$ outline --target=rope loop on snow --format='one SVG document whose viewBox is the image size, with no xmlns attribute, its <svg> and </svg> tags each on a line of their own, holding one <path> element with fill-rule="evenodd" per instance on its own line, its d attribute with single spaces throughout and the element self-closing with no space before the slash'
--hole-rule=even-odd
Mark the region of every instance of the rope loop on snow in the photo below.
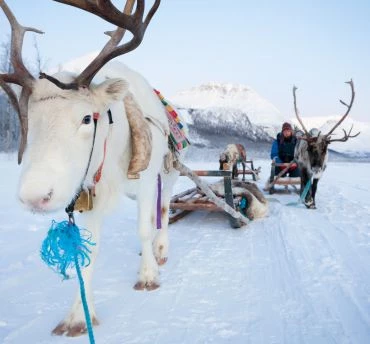
<svg viewBox="0 0 370 344">
<path fill-rule="evenodd" d="M 81 296 L 85 317 L 87 329 L 90 341 L 90 344 L 95 344 L 90 314 L 88 308 L 84 283 L 81 271 L 81 267 L 87 267 L 90 263 L 90 259 L 89 255 L 91 252 L 90 246 L 96 245 L 91 240 L 91 233 L 86 230 L 81 230 L 75 223 L 73 213 L 68 213 L 69 219 L 68 221 L 57 222 L 53 220 L 47 235 L 42 244 L 40 253 L 43 261 L 56 272 L 61 274 L 64 279 L 70 279 L 69 275 L 67 274 L 67 270 L 75 268 L 78 276 Z"/>
</svg>

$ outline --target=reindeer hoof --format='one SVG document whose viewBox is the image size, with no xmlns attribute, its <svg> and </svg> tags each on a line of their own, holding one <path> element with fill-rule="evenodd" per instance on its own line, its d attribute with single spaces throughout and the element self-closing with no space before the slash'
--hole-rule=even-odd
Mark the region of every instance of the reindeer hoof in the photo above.
<svg viewBox="0 0 370 344">
<path fill-rule="evenodd" d="M 66 333 L 66 336 L 71 337 L 75 337 L 86 334 L 87 332 L 87 328 L 85 323 L 81 322 L 82 323 L 78 323 L 71 327 L 69 327 Z"/>
<path fill-rule="evenodd" d="M 156 261 L 159 266 L 163 265 L 167 262 L 168 258 L 167 256 L 168 250 L 165 250 L 165 247 L 162 243 L 156 250 L 156 246 L 154 246 L 154 249 Z M 168 245 L 167 246 L 168 248 Z"/>
<path fill-rule="evenodd" d="M 159 284 L 155 282 L 150 282 L 152 283 L 146 283 L 146 289 L 149 291 L 151 291 L 159 288 Z"/>
<path fill-rule="evenodd" d="M 67 325 L 63 322 L 59 324 L 53 329 L 52 334 L 55 335 L 61 336 L 62 335 L 66 332 L 67 332 Z"/>
<path fill-rule="evenodd" d="M 157 259 L 157 264 L 160 266 L 165 264 L 166 263 L 168 259 L 167 257 L 162 257 L 164 258 L 157 258 L 156 261 Z"/>
<path fill-rule="evenodd" d="M 60 322 L 55 328 L 52 332 L 53 335 L 56 335 L 61 336 L 65 334 L 66 336 L 71 337 L 75 337 L 83 335 L 87 333 L 87 328 L 85 323 L 81 322 L 73 324 L 68 325 L 68 324 L 64 322 Z M 93 326 L 95 326 L 99 325 L 99 324 L 98 320 L 94 317 L 93 316 L 92 321 Z"/>
<path fill-rule="evenodd" d="M 311 202 L 306 202 L 308 203 L 305 203 L 306 208 L 309 209 L 316 209 L 316 208 L 315 204 Z"/>
<path fill-rule="evenodd" d="M 157 283 L 153 281 L 154 282 L 145 282 L 139 281 L 134 285 L 134 289 L 139 291 L 143 290 L 147 289 L 145 290 L 151 291 L 156 289 L 159 288 L 160 285 Z"/>
</svg>

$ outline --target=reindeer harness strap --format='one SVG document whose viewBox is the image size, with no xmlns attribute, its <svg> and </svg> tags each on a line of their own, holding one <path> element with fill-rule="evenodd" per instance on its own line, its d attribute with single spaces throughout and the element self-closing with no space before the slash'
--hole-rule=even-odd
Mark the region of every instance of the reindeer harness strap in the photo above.
<svg viewBox="0 0 370 344">
<path fill-rule="evenodd" d="M 86 210 L 91 210 L 92 208 L 90 189 L 87 194 L 84 189 L 83 185 L 90 167 L 93 152 L 95 143 L 96 134 L 97 126 L 97 122 L 100 117 L 100 113 L 94 113 L 93 116 L 94 126 L 94 130 L 92 146 L 90 152 L 89 158 L 83 179 L 82 179 L 79 191 L 66 208 L 65 210 L 69 216 L 73 217 L 73 213 L 76 207 L 80 212 Z M 92 195 L 95 196 L 95 188 L 96 184 L 100 181 L 102 174 L 103 166 L 105 161 L 106 153 L 106 138 L 104 144 L 103 159 L 98 169 L 95 173 L 93 177 L 93 184 Z M 108 114 L 109 124 L 113 124 L 112 115 L 110 110 L 107 111 Z M 84 201 L 89 204 L 89 206 L 83 205 Z"/>
<path fill-rule="evenodd" d="M 105 139 L 104 144 L 104 150 L 103 159 L 98 169 L 93 178 L 94 186 L 100 181 L 102 175 L 102 171 L 105 160 L 106 154 L 106 143 L 107 139 Z M 108 109 L 107 114 L 108 112 L 109 125 L 113 124 L 112 114 L 110 109 Z"/>
<path fill-rule="evenodd" d="M 74 213 L 75 208 L 75 204 L 83 190 L 83 185 L 87 175 L 90 165 L 94 147 L 95 143 L 96 134 L 97 126 L 97 122 L 100 115 L 99 113 L 94 113 L 93 116 L 94 125 L 94 129 L 92 145 L 89 156 L 89 158 L 85 172 L 81 182 L 79 191 L 77 193 L 66 208 L 65 210 L 67 213 L 71 222 L 71 219 L 74 223 L 73 211 Z"/>
</svg>

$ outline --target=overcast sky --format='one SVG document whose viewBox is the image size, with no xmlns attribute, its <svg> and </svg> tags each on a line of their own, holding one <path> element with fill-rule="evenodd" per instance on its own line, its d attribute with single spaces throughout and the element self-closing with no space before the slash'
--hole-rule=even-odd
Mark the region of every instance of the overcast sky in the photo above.
<svg viewBox="0 0 370 344">
<path fill-rule="evenodd" d="M 370 0 L 306 0 L 285 1 L 261 0 L 257 1 L 239 0 L 228 1 L 220 0 L 163 0 L 149 27 L 140 47 L 119 59 L 143 74 L 153 85 L 169 98 L 177 92 L 210 81 L 232 82 L 248 85 L 274 104 L 287 117 L 294 116 L 292 93 L 293 83 L 298 86 L 298 103 L 302 117 L 342 114 L 345 110 L 337 99 L 350 100 L 350 88 L 343 82 L 353 78 L 357 95 L 351 116 L 356 119 L 370 121 Z M 48 0 L 6 0 L 22 25 L 37 27 L 45 32 L 44 36 L 37 35 L 37 41 L 42 55 L 50 67 L 100 49 L 107 39 L 103 32 L 112 29 L 111 25 L 97 17 L 77 9 Z M 32 60 L 34 34 L 28 34 L 24 53 L 27 59 Z M 0 19 L 0 40 L 5 42 L 8 32 L 8 24 L 2 13 Z M 123 8 L 123 1 L 113 1 L 119 8 Z M 147 6 L 153 2 L 146 0 Z"/>
</svg>

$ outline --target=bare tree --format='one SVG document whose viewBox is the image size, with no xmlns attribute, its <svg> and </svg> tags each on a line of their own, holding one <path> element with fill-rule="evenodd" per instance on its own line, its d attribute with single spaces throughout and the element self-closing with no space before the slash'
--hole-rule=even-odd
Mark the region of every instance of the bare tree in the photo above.
<svg viewBox="0 0 370 344">
<path fill-rule="evenodd" d="M 0 93 L 0 152 L 11 152 L 16 150 L 18 145 L 19 139 L 19 132 L 20 130 L 16 112 L 13 108 L 8 98 L 2 90 Z M 5 41 L 0 44 L 0 70 L 6 73 L 12 72 L 12 67 L 10 61 L 10 37 Z"/>
<path fill-rule="evenodd" d="M 20 131 L 19 122 L 17 118 L 18 116 L 9 99 L 0 87 L 0 152 L 12 152 L 16 151 L 19 144 L 19 135 Z M 28 70 L 32 70 L 34 75 L 37 75 L 46 68 L 48 60 L 43 58 L 37 41 L 36 36 L 33 36 L 33 47 L 35 51 L 35 56 L 33 61 L 29 61 L 25 64 L 32 66 Z M 10 37 L 0 44 L 0 72 L 6 73 L 8 74 L 12 72 L 12 66 L 10 62 L 10 46 L 11 42 Z"/>
<path fill-rule="evenodd" d="M 42 72 L 41 71 L 46 69 L 49 61 L 49 59 L 45 59 L 41 54 L 37 39 L 36 35 L 34 35 L 33 38 L 33 47 L 35 51 L 35 60 L 33 64 L 32 64 L 34 67 L 34 75 L 38 75 Z"/>
</svg>

